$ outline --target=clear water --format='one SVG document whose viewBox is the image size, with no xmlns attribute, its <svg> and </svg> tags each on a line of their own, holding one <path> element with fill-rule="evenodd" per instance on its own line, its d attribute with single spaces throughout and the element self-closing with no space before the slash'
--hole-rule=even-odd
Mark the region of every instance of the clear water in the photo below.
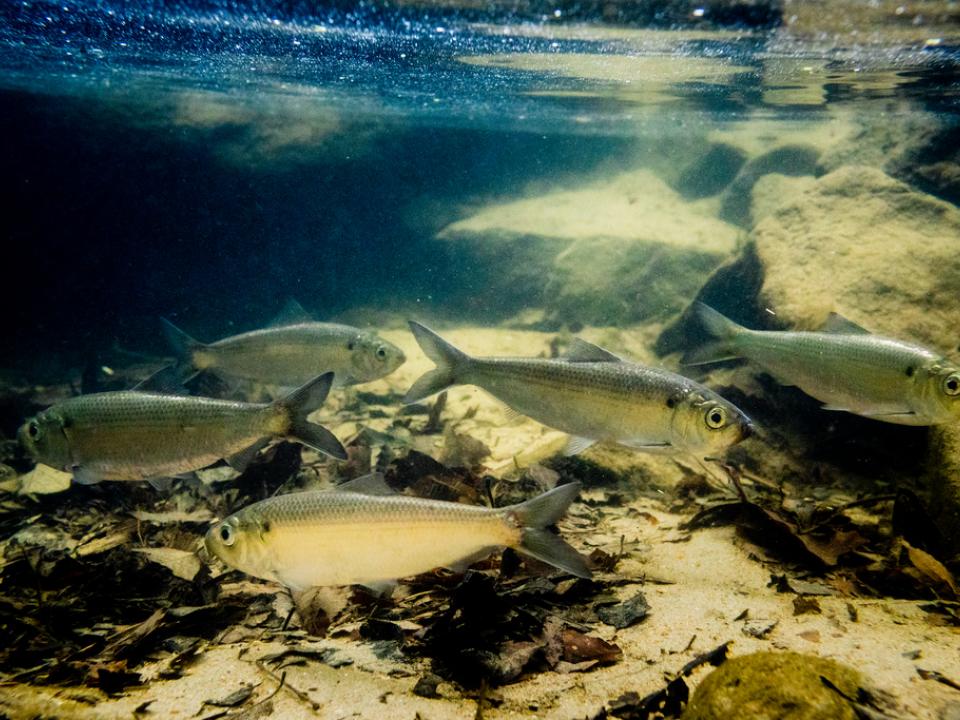
<svg viewBox="0 0 960 720">
<path fill-rule="evenodd" d="M 713 26 L 703 8 L 616 24 L 587 9 L 571 17 L 566 5 L 523 16 L 499 11 L 366 6 L 272 13 L 255 4 L 142 4 L 21 2 L 0 9 L 0 108 L 5 149 L 0 155 L 7 264 L 1 299 L 10 316 L 8 346 L 0 365 L 39 375 L 77 368 L 114 347 L 163 352 L 155 318 L 169 315 L 209 338 L 264 324 L 291 295 L 319 316 L 389 323 L 413 312 L 490 324 L 542 303 L 539 287 L 491 291 L 495 266 L 479 266 L 436 233 L 487 204 L 581 184 L 645 166 L 667 178 L 691 161 L 713 131 L 735 128 L 770 145 L 831 121 L 906 126 L 932 114 L 950 126 L 958 109 L 957 54 L 948 6 L 937 15 L 902 17 L 889 8 L 878 16 L 819 18 L 817 11 L 774 18 L 773 27 Z M 699 195 L 717 194 L 726 180 L 711 181 L 708 165 Z"/>
</svg>

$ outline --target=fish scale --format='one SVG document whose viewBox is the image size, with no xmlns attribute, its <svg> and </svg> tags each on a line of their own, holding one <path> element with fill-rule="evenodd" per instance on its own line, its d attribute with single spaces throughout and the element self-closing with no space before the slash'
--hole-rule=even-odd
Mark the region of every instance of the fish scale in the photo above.
<svg viewBox="0 0 960 720">
<path fill-rule="evenodd" d="M 298 385 L 323 372 L 335 372 L 335 385 L 341 385 L 367 382 L 390 374 L 406 360 L 400 349 L 372 332 L 346 325 L 332 323 L 302 322 L 254 330 L 206 344 L 197 341 L 164 320 L 166 334 L 182 365 L 194 371 L 209 370 L 231 377 L 281 385 Z"/>
<path fill-rule="evenodd" d="M 561 539 L 543 528 L 559 520 L 579 491 L 579 484 L 563 485 L 519 505 L 496 509 L 392 494 L 367 494 L 351 490 L 352 482 L 346 491 L 297 493 L 267 499 L 249 506 L 211 527 L 205 537 L 205 549 L 231 566 L 260 578 L 278 581 L 297 591 L 313 586 L 365 584 L 374 586 L 389 580 L 418 574 L 439 566 L 453 567 L 501 546 L 509 547 L 585 578 L 590 574 L 582 557 Z"/>
<path fill-rule="evenodd" d="M 318 521 L 335 523 L 376 519 L 381 523 L 422 521 L 445 522 L 466 519 L 487 518 L 495 522 L 501 522 L 506 511 L 492 511 L 488 508 L 398 495 L 384 497 L 345 492 L 325 493 L 298 493 L 281 496 L 264 501 L 260 509 L 264 519 L 273 522 L 308 525 Z"/>
<path fill-rule="evenodd" d="M 424 326 L 411 321 L 411 328 L 422 349 L 438 366 L 418 379 L 406 394 L 405 402 L 416 402 L 454 384 L 477 385 L 516 411 L 548 426 L 572 434 L 567 453 L 577 453 L 597 441 L 608 441 L 651 452 L 688 452 L 702 457 L 715 456 L 751 434 L 751 423 L 741 411 L 715 393 L 692 380 L 666 370 L 647 367 L 625 360 L 577 338 L 572 345 L 572 353 L 563 359 L 470 357 Z"/>
<path fill-rule="evenodd" d="M 222 458 L 232 458 L 233 464 L 243 467 L 264 443 L 275 437 L 289 437 L 309 444 L 322 452 L 341 458 L 347 457 L 344 448 L 329 431 L 307 420 L 307 416 L 321 404 L 329 391 L 334 374 L 328 373 L 311 381 L 280 401 L 270 404 L 261 404 L 134 391 L 98 393 L 70 399 L 46 410 L 24 424 L 19 433 L 20 442 L 37 461 L 74 472 L 80 482 L 97 482 L 101 480 L 140 480 L 180 474 L 204 467 Z"/>
<path fill-rule="evenodd" d="M 756 363 L 783 384 L 794 385 L 823 403 L 825 409 L 846 411 L 891 423 L 913 425 L 929 425 L 956 421 L 960 416 L 960 367 L 926 348 L 895 339 L 876 336 L 838 316 L 833 316 L 824 332 L 762 331 L 742 327 L 708 306 L 698 303 L 694 309 L 702 325 L 715 338 L 712 342 L 688 354 L 687 364 L 697 364 L 738 357 L 743 357 Z"/>
</svg>

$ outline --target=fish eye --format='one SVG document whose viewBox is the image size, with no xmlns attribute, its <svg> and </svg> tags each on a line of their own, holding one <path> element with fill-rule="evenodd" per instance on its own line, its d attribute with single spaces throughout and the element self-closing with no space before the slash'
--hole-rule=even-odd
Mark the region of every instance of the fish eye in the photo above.
<svg viewBox="0 0 960 720">
<path fill-rule="evenodd" d="M 377 349 L 376 354 L 378 358 L 382 359 L 386 358 L 387 354 L 386 349 L 382 346 Z"/>
<path fill-rule="evenodd" d="M 27 430 L 29 437 L 33 439 L 37 439 L 40 434 L 40 429 L 39 424 L 35 421 L 31 421 L 28 425 Z"/>
<path fill-rule="evenodd" d="M 714 406 L 708 410 L 705 416 L 705 421 L 707 426 L 712 429 L 721 429 L 726 423 L 726 411 L 721 406 Z"/>
<path fill-rule="evenodd" d="M 235 534 L 231 526 L 225 523 L 220 526 L 219 534 L 220 538 L 224 545 L 229 546 L 233 545 L 236 539 Z"/>
<path fill-rule="evenodd" d="M 952 373 L 944 378 L 942 382 L 942 388 L 944 393 L 949 396 L 957 396 L 960 392 L 960 373 Z"/>
</svg>

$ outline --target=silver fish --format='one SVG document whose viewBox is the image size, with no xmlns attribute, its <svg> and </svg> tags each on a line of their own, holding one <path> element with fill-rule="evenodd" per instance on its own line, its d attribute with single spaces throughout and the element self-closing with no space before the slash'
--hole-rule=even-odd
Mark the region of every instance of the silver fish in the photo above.
<svg viewBox="0 0 960 720">
<path fill-rule="evenodd" d="M 34 460 L 53 467 L 73 472 L 77 482 L 88 484 L 106 480 L 144 480 L 173 476 L 202 468 L 226 457 L 234 466 L 243 467 L 269 439 L 284 437 L 299 441 L 333 457 L 346 459 L 346 451 L 331 431 L 307 420 L 307 416 L 321 405 L 329 392 L 333 375 L 328 373 L 311 381 L 288 396 L 271 404 L 257 404 L 134 391 L 96 393 L 73 398 L 48 408 L 24 424 L 18 434 L 21 444 Z"/>
<path fill-rule="evenodd" d="M 700 364 L 741 357 L 756 363 L 783 384 L 794 385 L 824 404 L 823 409 L 848 412 L 895 424 L 928 425 L 953 422 L 960 418 L 960 366 L 921 346 L 874 335 L 844 318 L 833 315 L 824 332 L 760 331 L 746 329 L 705 304 L 696 303 L 695 314 L 715 341 L 693 351 L 684 361 L 688 364 Z"/>
<path fill-rule="evenodd" d="M 204 344 L 192 338 L 168 321 L 163 320 L 166 335 L 181 365 L 193 371 L 209 370 L 230 377 L 284 386 L 297 386 L 324 372 L 335 372 L 335 386 L 368 382 L 390 374 L 406 360 L 399 348 L 374 333 L 346 325 L 314 322 L 302 322 L 256 330 L 225 338 L 210 344 Z"/>
<path fill-rule="evenodd" d="M 572 434 L 567 454 L 579 452 L 598 441 L 609 441 L 649 452 L 689 452 L 703 457 L 714 456 L 750 435 L 752 427 L 744 413 L 709 389 L 676 373 L 628 362 L 599 347 L 577 339 L 568 354 L 561 359 L 469 357 L 420 323 L 409 323 L 422 349 L 438 366 L 418 379 L 403 399 L 407 403 L 416 402 L 455 384 L 473 384 L 482 388 L 517 412 L 549 426 Z"/>
<path fill-rule="evenodd" d="M 296 591 L 318 586 L 362 584 L 379 590 L 395 579 L 419 574 L 441 566 L 453 567 L 485 555 L 500 547 L 509 547 L 580 577 L 591 576 L 583 558 L 558 536 L 544 529 L 562 517 L 579 492 L 579 484 L 566 484 L 520 504 L 501 508 L 489 508 L 391 494 L 370 494 L 348 490 L 293 493 L 254 503 L 210 527 L 204 539 L 206 551 L 231 567 L 260 578 L 276 581 Z"/>
</svg>

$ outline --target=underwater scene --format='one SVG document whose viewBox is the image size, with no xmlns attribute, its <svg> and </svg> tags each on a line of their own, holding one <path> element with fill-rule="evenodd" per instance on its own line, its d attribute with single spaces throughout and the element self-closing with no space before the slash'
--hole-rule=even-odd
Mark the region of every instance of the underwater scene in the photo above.
<svg viewBox="0 0 960 720">
<path fill-rule="evenodd" d="M 773 0 L 236 2 L 20 1 L 0 5 L 0 97 L 4 337 L 0 363 L 0 716 L 12 718 L 334 718 L 626 720 L 744 718 L 957 720 L 960 710 L 960 3 Z"/>
</svg>

